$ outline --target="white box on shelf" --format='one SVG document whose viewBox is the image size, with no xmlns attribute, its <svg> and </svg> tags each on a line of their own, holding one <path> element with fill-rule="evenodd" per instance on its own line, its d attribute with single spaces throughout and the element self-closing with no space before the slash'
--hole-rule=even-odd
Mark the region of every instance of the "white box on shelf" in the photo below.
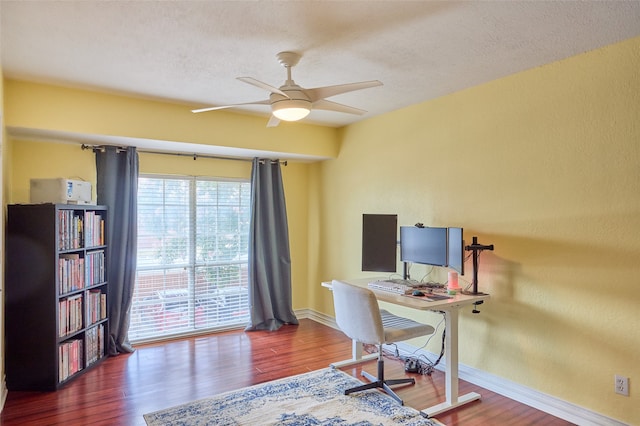
<svg viewBox="0 0 640 426">
<path fill-rule="evenodd" d="M 45 203 L 79 204 L 87 205 L 92 204 L 91 199 L 92 194 L 90 182 L 60 178 L 54 178 L 50 179 L 30 179 L 30 201 L 32 204 Z"/>
</svg>

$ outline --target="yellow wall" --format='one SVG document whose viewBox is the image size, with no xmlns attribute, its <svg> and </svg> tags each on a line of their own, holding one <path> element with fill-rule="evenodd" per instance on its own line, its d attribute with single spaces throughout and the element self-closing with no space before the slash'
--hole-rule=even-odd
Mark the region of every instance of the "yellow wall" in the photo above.
<svg viewBox="0 0 640 426">
<path fill-rule="evenodd" d="M 491 300 L 483 305 L 479 316 L 465 309 L 460 320 L 460 358 L 463 363 L 631 424 L 640 424 L 640 392 L 633 384 L 640 380 L 640 285 L 640 62 L 640 37 L 615 45 L 515 75 L 344 128 L 340 157 L 321 164 L 318 226 L 321 230 L 320 274 L 315 281 L 366 276 L 360 271 L 361 215 L 365 213 L 398 213 L 400 225 L 463 226 L 467 240 L 477 235 L 481 244 L 495 244 L 495 251 L 482 253 L 480 260 L 480 290 L 491 293 Z M 631 377 L 631 397 L 614 394 L 614 373 Z M 325 295 L 312 307 L 331 313 L 331 295 Z M 413 278 L 421 278 L 428 270 L 414 267 Z M 472 268 L 468 261 L 464 281 L 471 282 Z M 438 352 L 436 341 L 430 351 Z"/>
<path fill-rule="evenodd" d="M 339 148 L 336 129 L 299 123 L 283 123 L 275 128 L 266 128 L 267 118 L 224 111 L 196 114 L 190 113 L 190 106 L 141 99 L 14 80 L 6 80 L 5 101 L 8 106 L 6 121 L 7 125 L 18 128 L 41 129 L 51 131 L 108 136 L 121 136 L 125 137 L 250 149 L 334 158 Z"/>
<path fill-rule="evenodd" d="M 96 197 L 95 192 L 96 171 L 95 166 L 95 155 L 89 150 L 82 150 L 79 144 L 61 143 L 51 143 L 27 141 L 16 141 L 9 138 L 12 153 L 11 156 L 11 170 L 6 174 L 11 182 L 10 193 L 7 200 L 9 204 L 30 203 L 29 187 L 31 178 L 67 178 L 88 181 L 92 183 L 93 201 Z"/>
</svg>

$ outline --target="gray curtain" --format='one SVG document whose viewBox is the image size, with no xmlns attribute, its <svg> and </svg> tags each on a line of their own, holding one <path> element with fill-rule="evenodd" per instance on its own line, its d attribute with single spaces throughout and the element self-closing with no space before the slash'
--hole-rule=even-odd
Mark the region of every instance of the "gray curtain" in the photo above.
<svg viewBox="0 0 640 426">
<path fill-rule="evenodd" d="M 246 331 L 265 330 L 277 330 L 284 324 L 299 324 L 292 308 L 291 283 L 291 266 L 285 198 L 279 161 L 255 159 L 253 160 L 251 183 L 251 219 L 249 237 L 249 292 L 251 324 L 247 326 Z"/>
<path fill-rule="evenodd" d="M 135 146 L 124 149 L 108 146 L 96 151 L 97 187 L 97 203 L 108 207 L 106 230 L 107 246 L 107 263 L 109 327 L 108 352 L 111 355 L 134 352 L 133 348 L 128 340 L 128 331 L 130 320 L 130 312 L 135 280 L 137 241 L 137 198 L 138 176 L 138 157 Z"/>
</svg>

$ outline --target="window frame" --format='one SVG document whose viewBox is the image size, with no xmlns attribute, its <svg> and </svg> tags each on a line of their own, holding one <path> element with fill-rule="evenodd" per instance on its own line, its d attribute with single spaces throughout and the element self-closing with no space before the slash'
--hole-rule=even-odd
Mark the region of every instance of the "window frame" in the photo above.
<svg viewBox="0 0 640 426">
<path fill-rule="evenodd" d="M 151 334 L 144 333 L 144 328 L 130 335 L 130 342 L 135 343 L 150 342 L 179 337 L 241 328 L 245 327 L 249 319 L 248 304 L 248 276 L 246 280 L 246 291 L 242 289 L 244 281 L 243 274 L 248 274 L 248 241 L 250 213 L 250 199 L 251 183 L 249 179 L 205 176 L 170 175 L 160 174 L 140 174 L 139 179 L 173 180 L 187 181 L 189 190 L 188 201 L 188 235 L 186 251 L 186 262 L 166 264 L 159 263 L 142 266 L 136 261 L 136 282 L 132 304 L 132 312 L 144 312 L 145 303 L 141 303 L 144 299 L 136 301 L 138 291 L 139 273 L 157 271 L 164 277 L 172 271 L 184 270 L 187 278 L 187 293 L 186 297 L 179 292 L 171 293 L 173 289 L 165 289 L 166 281 L 163 281 L 163 290 L 155 290 L 162 301 L 161 308 L 164 316 L 169 299 L 179 307 L 178 311 L 187 310 L 187 323 L 174 332 Z M 247 251 L 236 260 L 220 260 L 214 261 L 198 260 L 198 208 L 207 204 L 198 199 L 197 187 L 199 182 L 205 181 L 219 183 L 235 183 L 239 185 L 237 209 L 239 221 L 246 222 L 246 230 L 242 232 L 243 225 L 238 224 L 238 242 L 242 248 L 245 243 Z M 237 298 L 238 309 L 243 307 L 246 299 L 247 312 L 240 311 L 237 321 L 223 321 L 220 325 L 198 326 L 199 306 L 205 306 L 205 313 L 208 312 L 207 304 L 201 301 L 205 298 L 218 303 L 221 297 Z M 230 292 L 222 291 L 228 288 L 216 286 L 217 294 L 198 294 L 197 283 L 199 271 L 209 268 L 217 268 L 238 265 L 239 282 L 238 289 L 229 287 Z M 165 215 L 167 202 L 163 188 L 162 208 Z M 214 204 L 216 213 L 223 205 L 218 198 Z M 130 332 L 134 323 L 136 317 L 131 319 Z M 223 233 L 217 232 L 215 236 L 216 240 Z M 147 307 L 153 308 L 153 300 Z M 184 309 L 179 306 L 186 301 Z M 140 209 L 138 209 L 138 218 L 140 218 Z M 140 228 L 136 237 L 140 237 Z M 165 321 L 163 315 L 161 321 Z"/>
</svg>

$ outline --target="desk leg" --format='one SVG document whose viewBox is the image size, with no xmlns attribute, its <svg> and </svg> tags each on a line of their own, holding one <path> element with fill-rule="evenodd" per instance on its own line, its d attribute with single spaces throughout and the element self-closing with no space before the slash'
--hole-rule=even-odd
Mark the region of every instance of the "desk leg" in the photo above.
<svg viewBox="0 0 640 426">
<path fill-rule="evenodd" d="M 357 364 L 374 359 L 378 359 L 378 353 L 367 354 L 363 356 L 363 346 L 361 342 L 352 339 L 352 358 L 348 360 L 341 361 L 329 364 L 334 368 L 338 368 Z"/>
<path fill-rule="evenodd" d="M 445 310 L 445 323 L 446 327 L 445 344 L 446 363 L 445 380 L 445 385 L 446 401 L 440 404 L 422 410 L 422 413 L 430 417 L 476 400 L 480 399 L 481 395 L 474 392 L 459 396 L 458 357 L 458 309 Z"/>
</svg>

